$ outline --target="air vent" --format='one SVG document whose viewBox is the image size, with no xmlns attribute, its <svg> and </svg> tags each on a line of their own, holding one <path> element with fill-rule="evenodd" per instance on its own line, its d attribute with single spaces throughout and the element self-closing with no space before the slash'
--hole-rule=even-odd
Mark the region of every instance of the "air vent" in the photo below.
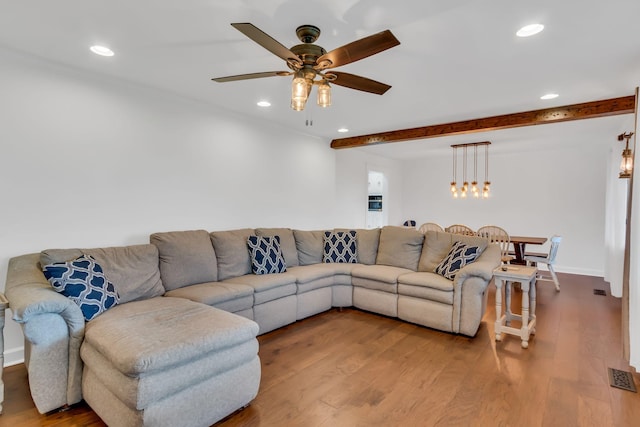
<svg viewBox="0 0 640 427">
<path fill-rule="evenodd" d="M 616 369 L 612 368 L 608 368 L 608 373 L 610 384 L 613 387 L 619 388 L 625 390 L 635 392 L 637 393 L 636 387 L 633 379 L 633 375 L 629 372 Z"/>
<path fill-rule="evenodd" d="M 593 292 L 595 295 L 606 296 L 606 291 L 601 289 L 594 289 Z"/>
</svg>

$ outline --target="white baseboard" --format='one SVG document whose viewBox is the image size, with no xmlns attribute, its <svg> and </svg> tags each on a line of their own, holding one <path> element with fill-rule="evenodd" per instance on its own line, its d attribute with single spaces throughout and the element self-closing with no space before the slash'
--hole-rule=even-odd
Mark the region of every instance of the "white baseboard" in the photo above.
<svg viewBox="0 0 640 427">
<path fill-rule="evenodd" d="M 18 347 L 4 351 L 4 366 L 6 367 L 16 365 L 24 362 L 24 347 Z"/>
<path fill-rule="evenodd" d="M 578 268 L 555 265 L 555 271 L 561 273 L 565 273 L 583 275 L 599 277 L 604 277 L 604 271 L 602 270 Z M 542 264 L 540 270 L 546 270 Z"/>
</svg>

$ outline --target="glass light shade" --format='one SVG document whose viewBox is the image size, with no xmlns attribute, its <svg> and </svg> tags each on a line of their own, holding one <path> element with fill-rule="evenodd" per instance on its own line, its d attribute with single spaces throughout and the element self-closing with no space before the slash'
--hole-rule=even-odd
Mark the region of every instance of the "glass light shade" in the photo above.
<svg viewBox="0 0 640 427">
<path fill-rule="evenodd" d="M 307 80 L 300 74 L 296 74 L 292 82 L 292 89 L 291 106 L 293 110 L 299 111 L 303 110 L 307 100 L 309 89 L 307 86 Z"/>
<path fill-rule="evenodd" d="M 456 182 L 454 181 L 455 182 L 451 182 L 450 192 L 451 191 L 453 193 L 457 192 Z"/>
<path fill-rule="evenodd" d="M 462 186 L 461 192 L 461 196 L 462 198 L 466 198 L 467 196 L 467 190 L 463 187 Z"/>
<path fill-rule="evenodd" d="M 489 196 L 490 188 L 490 184 L 492 184 L 488 181 L 485 181 L 484 184 L 482 195 L 483 198 L 488 198 Z"/>
<path fill-rule="evenodd" d="M 453 192 L 453 198 L 457 198 L 459 197 L 458 195 L 457 188 L 456 191 Z"/>
<path fill-rule="evenodd" d="M 465 193 L 468 189 L 468 182 L 465 181 L 463 184 L 462 188 L 464 192 L 465 190 Z"/>
<path fill-rule="evenodd" d="M 630 149 L 624 149 L 622 154 L 622 158 L 620 166 L 620 178 L 626 178 L 631 176 L 631 172 L 633 168 L 633 157 Z"/>
<path fill-rule="evenodd" d="M 473 181 L 471 184 L 471 189 L 473 193 L 477 193 L 478 191 L 477 181 Z"/>
<path fill-rule="evenodd" d="M 323 107 L 327 107 L 331 105 L 331 89 L 328 83 L 323 82 L 318 85 L 317 94 L 317 102 L 318 106 Z"/>
</svg>

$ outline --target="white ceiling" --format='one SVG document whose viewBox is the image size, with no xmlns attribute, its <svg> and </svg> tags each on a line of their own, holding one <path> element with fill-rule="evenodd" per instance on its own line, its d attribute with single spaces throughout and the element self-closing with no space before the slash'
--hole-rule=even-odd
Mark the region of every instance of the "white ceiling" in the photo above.
<svg viewBox="0 0 640 427">
<path fill-rule="evenodd" d="M 327 139 L 448 122 L 631 95 L 640 81 L 640 0 L 446 0 L 237 0 L 106 0 L 0 0 L 0 45 L 74 67 L 165 90 Z M 365 36 L 390 28 L 402 45 L 337 69 L 393 85 L 383 97 L 334 85 L 332 106 L 323 110 L 309 102 L 305 112 L 295 112 L 289 108 L 290 77 L 276 77 L 225 83 L 213 83 L 210 78 L 253 72 L 287 70 L 284 62 L 228 25 L 233 22 L 250 22 L 289 48 L 298 43 L 294 30 L 301 24 L 314 24 L 323 30 L 317 43 L 328 51 Z M 539 132 L 545 138 L 581 129 L 615 138 L 626 116 L 556 125 L 537 126 L 523 129 L 372 147 L 370 151 L 394 158 L 409 158 L 455 142 L 474 140 L 510 141 L 530 139 Z M 521 26 L 535 22 L 544 23 L 545 31 L 528 39 L 514 35 Z M 110 58 L 96 56 L 87 49 L 94 44 L 108 45 L 117 53 Z M 561 96 L 548 102 L 539 99 L 540 95 L 555 91 Z M 255 106 L 259 99 L 268 99 L 273 105 L 267 109 Z M 340 135 L 336 129 L 346 126 L 351 132 Z M 313 126 L 304 125 L 307 119 L 313 119 Z"/>
</svg>

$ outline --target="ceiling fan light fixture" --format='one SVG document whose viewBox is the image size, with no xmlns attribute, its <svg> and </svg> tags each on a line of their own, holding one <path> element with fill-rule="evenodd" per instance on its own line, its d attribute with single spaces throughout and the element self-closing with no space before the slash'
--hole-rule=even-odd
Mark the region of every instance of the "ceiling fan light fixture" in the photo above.
<svg viewBox="0 0 640 427">
<path fill-rule="evenodd" d="M 318 85 L 317 94 L 317 102 L 318 106 L 323 107 L 327 107 L 331 105 L 331 88 L 329 84 L 325 81 L 321 81 Z"/>
</svg>

